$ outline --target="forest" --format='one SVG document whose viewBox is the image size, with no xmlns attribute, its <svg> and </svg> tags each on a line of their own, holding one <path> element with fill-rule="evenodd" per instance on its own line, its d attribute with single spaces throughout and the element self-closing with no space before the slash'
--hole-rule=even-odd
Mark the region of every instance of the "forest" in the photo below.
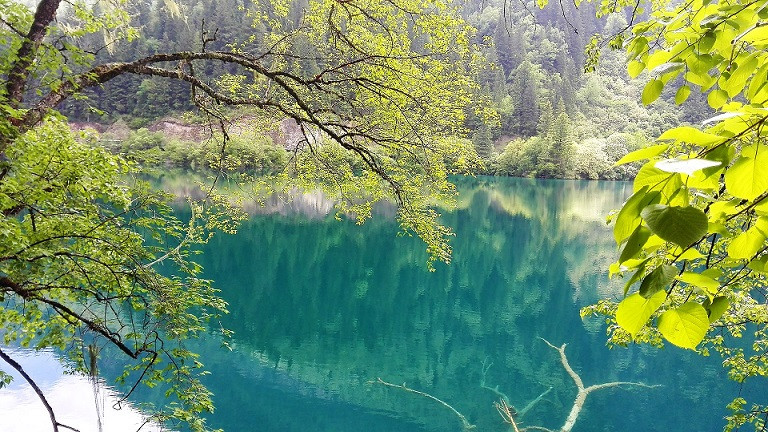
<svg viewBox="0 0 768 432">
<path fill-rule="evenodd" d="M 217 404 L 206 361 L 224 358 L 211 344 L 236 353 L 243 380 L 261 372 L 313 402 L 376 406 L 365 396 L 375 393 L 387 406 L 413 410 L 409 417 L 364 411 L 404 425 L 441 417 L 423 406 L 401 404 L 398 397 L 415 395 L 443 407 L 467 430 L 483 424 L 511 431 L 598 428 L 611 415 L 590 409 L 586 396 L 608 390 L 658 391 L 662 375 L 647 352 L 671 352 L 679 374 L 722 389 L 735 382 L 718 419 L 726 431 L 768 428 L 765 380 L 768 375 L 768 155 L 765 149 L 768 111 L 768 0 L 694 0 L 687 3 L 401 0 L 128 1 L 0 0 L 0 316 L 0 393 L 23 381 L 43 408 L 52 430 L 74 430 L 22 362 L 25 350 L 58 355 L 68 372 L 87 377 L 96 389 L 102 372 L 116 384 L 117 403 L 143 399 L 144 424 L 182 430 L 206 431 Z M 487 380 L 504 378 L 474 345 L 499 339 L 505 350 L 485 347 L 529 388 L 514 397 L 531 402 L 519 411 L 505 391 Z M 362 373 L 344 352 L 392 361 L 380 371 L 419 369 L 411 376 L 421 390 Z M 429 390 L 462 393 L 458 382 L 495 400 L 490 417 L 479 406 L 461 411 Z M 262 208 L 298 197 L 307 201 L 323 223 L 282 214 L 260 219 Z M 392 232 L 384 241 L 340 233 L 331 221 Z M 250 271 L 243 295 L 220 287 L 236 272 L 225 270 L 232 262 Z M 575 371 L 608 348 L 627 348 L 623 359 Z M 666 391 L 676 402 L 706 397 L 694 386 Z M 435 351 L 427 358 L 393 348 L 409 340 Z M 206 249 L 226 235 L 244 242 L 237 257 L 226 247 Z M 270 312 L 304 310 L 273 329 Z M 157 185 L 177 174 L 184 193 L 174 194 Z M 581 349 L 558 339 L 572 331 L 584 335 Z M 317 267 L 327 257 L 340 257 L 341 269 Z M 323 369 L 317 359 L 338 357 L 339 369 Z M 248 260 L 262 250 L 283 252 L 261 258 L 261 268 Z M 418 246 L 400 250 L 392 242 L 402 237 Z M 490 179 L 479 174 L 559 180 Z M 243 226 L 256 229 L 256 240 L 240 237 Z M 429 338 L 397 338 L 430 328 Z M 306 267 L 309 279 L 286 291 Z M 209 277 L 207 263 L 220 271 L 218 280 Z M 719 376 L 704 362 L 716 357 Z M 602 209 L 607 201 L 618 203 L 616 212 Z M 604 291 L 597 274 L 615 286 Z M 359 331 L 360 343 L 342 345 Z M 614 182 L 572 182 L 563 180 L 621 180 Z M 356 250 L 375 253 L 366 262 Z"/>
<path fill-rule="evenodd" d="M 612 167 L 624 154 L 647 145 L 653 138 L 672 126 L 700 122 L 713 114 L 703 97 L 695 93 L 683 107 L 674 104 L 674 94 L 667 94 L 647 107 L 640 103 L 643 79 L 630 79 L 625 72 L 626 54 L 607 48 L 595 70 L 585 74 L 585 48 L 595 34 L 609 37 L 627 27 L 627 17 L 620 14 L 598 19 L 592 4 L 562 10 L 558 3 L 542 8 L 515 2 L 477 0 L 462 2 L 460 16 L 475 28 L 471 43 L 478 48 L 479 58 L 474 59 L 478 86 L 473 97 L 486 102 L 493 116 L 476 115 L 469 107 L 462 125 L 483 163 L 479 173 L 507 176 L 625 180 L 632 178 L 637 166 Z M 211 168 L 203 155 L 209 153 L 200 142 L 205 135 L 198 133 L 196 139 L 183 135 L 153 134 L 147 128 L 163 118 L 182 119 L 192 124 L 201 120 L 184 116 L 194 108 L 186 85 L 160 78 L 125 76 L 94 90 L 88 101 L 69 100 L 63 111 L 72 122 L 98 123 L 107 147 L 142 163 L 190 169 Z M 243 27 L 249 29 L 248 37 L 260 44 L 268 28 L 247 23 L 251 18 L 236 11 L 247 10 L 250 4 L 230 0 L 223 2 L 179 2 L 177 15 L 161 1 L 135 11 L 143 36 L 114 53 L 104 50 L 96 57 L 100 62 L 117 61 L 151 55 L 163 50 L 182 51 L 198 45 L 202 26 L 218 35 L 209 45 L 210 49 L 223 49 Z M 240 156 L 238 170 L 260 174 L 280 172 L 287 161 L 273 147 L 284 141 L 274 135 L 271 143 L 261 134 L 235 139 L 229 151 Z M 319 72 L 317 61 L 309 56 L 313 46 L 303 41 L 292 46 L 293 67 L 301 76 Z M 307 2 L 296 1 L 292 2 L 282 25 L 288 29 L 300 25 Z M 207 65 L 203 74 L 211 79 L 229 72 L 224 65 Z"/>
</svg>

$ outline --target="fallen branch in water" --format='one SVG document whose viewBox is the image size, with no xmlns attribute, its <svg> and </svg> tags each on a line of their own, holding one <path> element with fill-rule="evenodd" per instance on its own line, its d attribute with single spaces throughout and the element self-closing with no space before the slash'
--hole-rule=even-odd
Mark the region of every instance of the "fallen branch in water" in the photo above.
<svg viewBox="0 0 768 432">
<path fill-rule="evenodd" d="M 493 364 L 488 362 L 486 357 L 482 364 L 480 387 L 488 390 L 500 397 L 500 402 L 494 402 L 494 405 L 501 415 L 505 422 L 512 424 L 509 420 L 514 420 L 515 417 L 522 417 L 544 398 L 554 387 L 550 387 L 526 405 L 523 409 L 519 411 L 512 405 L 509 397 L 498 389 L 498 386 L 491 387 L 486 385 L 486 376 L 488 371 Z"/>
<path fill-rule="evenodd" d="M 488 371 L 493 364 L 492 362 L 488 363 L 488 358 L 483 360 L 482 366 L 480 382 L 480 387 L 488 390 L 499 396 L 502 401 L 506 404 L 514 411 L 516 411 L 509 398 L 505 393 L 499 391 L 498 386 L 491 387 L 486 385 L 486 376 Z"/>
<path fill-rule="evenodd" d="M 428 393 L 409 388 L 405 384 L 399 385 L 383 381 L 380 377 L 375 381 L 371 381 L 368 383 L 379 384 L 389 387 L 401 389 L 407 392 L 419 395 L 432 400 L 442 405 L 452 411 L 460 420 L 464 429 L 469 430 L 474 429 L 476 426 L 470 423 L 463 414 L 458 411 L 452 406 L 446 402 Z"/>
<path fill-rule="evenodd" d="M 634 386 L 648 388 L 661 387 L 658 385 L 648 385 L 643 383 L 631 382 L 611 382 L 593 385 L 585 387 L 581 377 L 573 370 L 568 361 L 565 351 L 566 344 L 562 344 L 559 348 L 555 346 L 545 339 L 539 338 L 549 346 L 559 352 L 561 362 L 563 367 L 576 385 L 578 390 L 573 406 L 563 426 L 561 427 L 560 432 L 570 432 L 572 429 L 582 409 L 588 395 L 594 391 L 607 388 L 625 386 Z M 553 432 L 545 428 L 537 427 L 528 427 L 520 431 L 531 430 L 536 430 Z"/>
</svg>

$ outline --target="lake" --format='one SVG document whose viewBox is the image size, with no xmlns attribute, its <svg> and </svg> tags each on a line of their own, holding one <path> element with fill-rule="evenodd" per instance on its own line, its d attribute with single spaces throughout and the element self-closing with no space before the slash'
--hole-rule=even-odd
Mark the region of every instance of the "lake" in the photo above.
<svg viewBox="0 0 768 432">
<path fill-rule="evenodd" d="M 200 261 L 231 307 L 221 324 L 235 331 L 231 352 L 221 348 L 221 340 L 215 335 L 194 344 L 211 373 L 208 381 L 218 410 L 208 418 L 209 426 L 230 431 L 304 432 L 385 431 L 461 431 L 460 416 L 430 397 L 377 383 L 377 379 L 429 394 L 454 408 L 480 431 L 509 431 L 493 404 L 503 396 L 520 411 L 539 396 L 545 394 L 519 418 L 522 426 L 562 427 L 577 392 L 556 351 L 543 341 L 565 345 L 569 363 L 587 385 L 616 381 L 640 382 L 660 387 L 625 387 L 600 390 L 589 395 L 573 430 L 584 432 L 611 431 L 697 431 L 722 429 L 725 406 L 739 391 L 737 384 L 726 381 L 718 360 L 669 346 L 663 350 L 639 346 L 608 349 L 603 319 L 579 317 L 579 309 L 604 297 L 621 298 L 622 281 L 608 281 L 606 269 L 617 253 L 605 216 L 631 194 L 631 184 L 623 183 L 477 178 L 460 178 L 458 208 L 443 212 L 443 222 L 454 228 L 453 263 L 427 271 L 425 245 L 415 238 L 399 235 L 389 208 L 363 226 L 335 219 L 328 203 L 317 197 L 295 205 L 280 204 L 279 213 L 253 215 L 234 236 L 218 236 L 205 246 Z M 18 379 L 9 390 L 0 390 L 0 413 L 18 409 L 18 398 L 2 396 L 24 391 Z M 50 375 L 51 362 L 35 357 L 26 363 L 32 374 Z M 0 414 L 0 431 L 14 431 L 13 427 Z M 83 404 L 94 406 L 94 397 L 85 395 Z M 136 402 L 157 397 L 143 392 Z M 94 430 L 90 419 L 80 430 Z M 110 376 L 110 364 L 101 368 Z"/>
</svg>

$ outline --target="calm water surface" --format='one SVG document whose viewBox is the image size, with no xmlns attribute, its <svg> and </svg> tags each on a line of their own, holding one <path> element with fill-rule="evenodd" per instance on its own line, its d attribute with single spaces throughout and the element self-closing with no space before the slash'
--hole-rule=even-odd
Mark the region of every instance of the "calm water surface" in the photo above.
<svg viewBox="0 0 768 432">
<path fill-rule="evenodd" d="M 218 408 L 208 419 L 210 426 L 232 431 L 304 432 L 385 431 L 461 431 L 459 417 L 433 400 L 370 382 L 378 378 L 426 392 L 453 406 L 481 431 L 509 431 L 492 405 L 502 394 L 520 410 L 551 386 L 551 390 L 521 420 L 523 426 L 562 427 L 577 391 L 555 352 L 541 338 L 558 345 L 566 343 L 569 361 L 587 385 L 611 381 L 633 381 L 662 385 L 658 388 L 613 388 L 591 394 L 573 431 L 720 431 L 725 405 L 740 389 L 725 380 L 719 362 L 671 347 L 661 351 L 640 347 L 606 349 L 605 323 L 598 318 L 579 319 L 579 309 L 603 297 L 620 297 L 621 285 L 608 281 L 604 271 L 615 256 L 615 245 L 603 218 L 631 193 L 629 184 L 480 178 L 460 180 L 459 206 L 442 219 L 455 230 L 453 263 L 427 272 L 425 246 L 415 238 L 396 236 L 397 224 L 385 214 L 361 226 L 334 220 L 327 204 L 318 199 L 281 208 L 281 214 L 252 216 L 235 236 L 218 236 L 205 247 L 201 260 L 208 278 L 215 279 L 232 311 L 221 324 L 235 331 L 231 353 L 220 348 L 221 341 L 215 335 L 195 345 L 212 374 L 208 381 Z"/>
</svg>

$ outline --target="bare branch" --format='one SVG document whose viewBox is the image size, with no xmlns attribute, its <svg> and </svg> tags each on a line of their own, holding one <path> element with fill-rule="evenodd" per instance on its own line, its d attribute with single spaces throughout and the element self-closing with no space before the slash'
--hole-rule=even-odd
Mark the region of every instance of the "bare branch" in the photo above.
<svg viewBox="0 0 768 432">
<path fill-rule="evenodd" d="M 544 338 L 539 338 L 549 346 L 559 352 L 562 366 L 574 381 L 578 389 L 577 395 L 575 399 L 571 410 L 564 424 L 559 432 L 570 432 L 574 426 L 582 409 L 588 395 L 594 391 L 607 388 L 623 386 L 636 386 L 648 388 L 660 387 L 657 385 L 647 385 L 642 383 L 628 382 L 612 382 L 593 385 L 585 388 L 581 377 L 573 370 L 568 361 L 565 351 L 566 344 L 561 345 L 561 347 L 556 347 Z"/>
<path fill-rule="evenodd" d="M 446 402 L 430 394 L 409 388 L 405 384 L 399 385 L 394 384 L 384 381 L 380 378 L 375 381 L 370 381 L 371 384 L 380 384 L 389 387 L 401 389 L 407 392 L 419 395 L 432 400 L 451 410 L 461 421 L 465 430 L 470 430 L 476 428 L 476 426 L 470 423 L 463 414 L 459 412 L 452 406 Z"/>
</svg>

